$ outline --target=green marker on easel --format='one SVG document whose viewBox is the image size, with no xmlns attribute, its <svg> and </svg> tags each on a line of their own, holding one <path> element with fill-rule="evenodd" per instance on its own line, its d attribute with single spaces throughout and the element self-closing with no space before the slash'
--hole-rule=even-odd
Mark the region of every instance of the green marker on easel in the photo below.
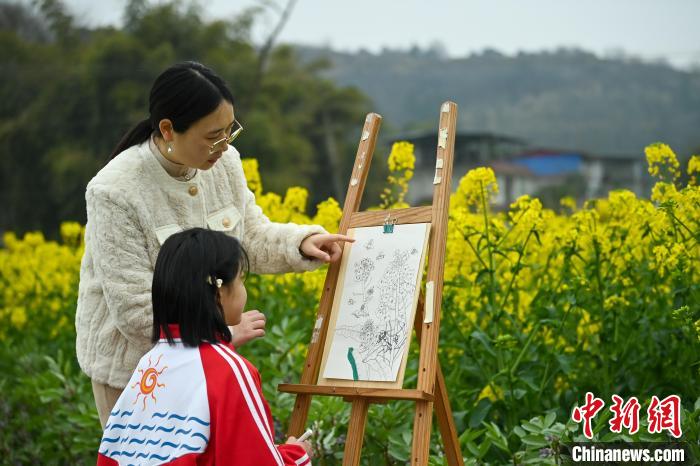
<svg viewBox="0 0 700 466">
<path fill-rule="evenodd" d="M 358 381 L 359 377 L 357 369 L 356 362 L 353 355 L 353 347 L 349 347 L 348 349 L 347 356 L 349 362 L 351 366 L 353 374 L 353 380 Z"/>
</svg>

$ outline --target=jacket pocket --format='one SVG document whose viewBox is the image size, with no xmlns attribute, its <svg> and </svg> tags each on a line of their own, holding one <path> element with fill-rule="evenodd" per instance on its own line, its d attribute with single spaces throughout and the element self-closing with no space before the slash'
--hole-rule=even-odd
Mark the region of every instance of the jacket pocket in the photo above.
<svg viewBox="0 0 700 466">
<path fill-rule="evenodd" d="M 155 233 L 157 237 L 159 244 L 162 245 L 168 237 L 183 230 L 179 225 L 175 224 L 170 224 L 168 225 L 162 226 L 155 229 Z"/>
<path fill-rule="evenodd" d="M 207 223 L 210 229 L 220 231 L 231 233 L 236 236 L 239 236 L 241 229 L 241 216 L 238 210 L 233 206 L 229 206 L 207 216 Z"/>
</svg>

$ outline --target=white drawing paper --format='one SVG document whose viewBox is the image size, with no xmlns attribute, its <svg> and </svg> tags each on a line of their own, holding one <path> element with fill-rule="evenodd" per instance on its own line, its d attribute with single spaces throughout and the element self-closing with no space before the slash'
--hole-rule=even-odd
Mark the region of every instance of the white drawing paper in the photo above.
<svg viewBox="0 0 700 466">
<path fill-rule="evenodd" d="M 335 299 L 340 299 L 334 331 L 323 374 L 325 378 L 352 380 L 393 382 L 397 380 L 403 357 L 407 350 L 418 289 L 423 256 L 427 239 L 428 223 L 394 225 L 393 233 L 383 233 L 383 226 L 356 228 L 354 234 L 355 240 L 346 259 L 344 280 Z"/>
</svg>

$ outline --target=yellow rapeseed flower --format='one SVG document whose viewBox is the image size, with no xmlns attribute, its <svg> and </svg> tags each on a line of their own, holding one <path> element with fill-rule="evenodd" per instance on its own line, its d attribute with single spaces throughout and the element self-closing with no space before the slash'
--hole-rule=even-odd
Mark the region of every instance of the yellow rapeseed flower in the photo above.
<svg viewBox="0 0 700 466">
<path fill-rule="evenodd" d="M 679 177 L 679 163 L 675 154 L 669 146 L 663 143 L 655 143 L 645 147 L 645 153 L 648 164 L 648 170 L 651 176 L 664 176 L 664 172 L 668 172 L 674 180 Z"/>
<path fill-rule="evenodd" d="M 572 212 L 576 210 L 576 200 L 571 196 L 564 196 L 560 201 L 560 205 L 565 208 L 569 209 Z"/>
<path fill-rule="evenodd" d="M 690 181 L 689 179 L 691 185 L 698 185 L 698 176 L 700 176 L 700 155 L 694 155 L 688 160 L 687 173 L 689 175 Z"/>
<path fill-rule="evenodd" d="M 512 222 L 516 223 L 527 231 L 532 228 L 541 229 L 543 220 L 542 216 L 543 212 L 541 201 L 539 199 L 533 198 L 527 195 L 522 195 L 513 203 L 510 206 L 509 216 Z"/>
<path fill-rule="evenodd" d="M 78 246 L 82 242 L 82 238 L 84 231 L 82 226 L 77 222 L 63 222 L 60 226 L 60 235 L 64 244 L 75 246 Z"/>
<path fill-rule="evenodd" d="M 457 190 L 451 197 L 450 204 L 455 207 L 466 207 L 475 206 L 479 209 L 484 201 L 488 205 L 492 197 L 499 192 L 499 190 L 494 171 L 489 167 L 481 167 L 470 170 L 460 181 Z"/>
<path fill-rule="evenodd" d="M 497 385 L 495 383 L 491 382 L 484 387 L 480 393 L 478 397 L 477 401 L 482 399 L 487 398 L 494 402 L 503 399 L 503 389 Z"/>
<path fill-rule="evenodd" d="M 408 142 L 400 141 L 393 144 L 388 160 L 389 169 L 393 172 L 408 170 L 413 170 L 415 162 L 414 145 Z"/>
<path fill-rule="evenodd" d="M 332 233 L 337 232 L 342 215 L 342 210 L 336 200 L 332 198 L 328 198 L 327 200 L 323 201 L 317 205 L 317 212 L 312 221 L 315 224 L 319 224 L 324 227 L 328 231 Z"/>
<path fill-rule="evenodd" d="M 554 388 L 557 393 L 560 394 L 567 390 L 570 386 L 569 382 L 567 381 L 565 377 L 561 375 L 557 375 L 557 376 L 554 383 Z"/>
<path fill-rule="evenodd" d="M 246 158 L 241 160 L 242 165 L 244 172 L 248 188 L 257 196 L 261 195 L 263 190 L 261 179 L 259 172 L 259 167 L 257 159 L 250 158 Z"/>
<path fill-rule="evenodd" d="M 603 305 L 604 309 L 608 311 L 613 310 L 618 310 L 623 309 L 629 306 L 629 302 L 623 297 L 615 295 L 606 298 Z"/>
<path fill-rule="evenodd" d="M 387 178 L 387 186 L 380 195 L 381 202 L 380 209 L 397 209 L 410 207 L 404 200 L 408 190 L 409 181 L 412 179 L 415 160 L 413 144 L 401 141 L 393 144 L 391 152 L 388 159 L 388 165 L 391 173 Z"/>
<path fill-rule="evenodd" d="M 27 321 L 27 317 L 25 308 L 21 307 L 16 307 L 12 309 L 10 318 L 11 322 L 15 327 L 19 329 L 23 328 Z"/>
<path fill-rule="evenodd" d="M 601 329 L 601 325 L 592 321 L 590 314 L 588 311 L 581 309 L 581 316 L 576 330 L 579 342 L 583 343 L 583 349 L 586 350 L 589 348 L 592 341 L 597 336 Z"/>
<path fill-rule="evenodd" d="M 299 187 L 291 187 L 287 189 L 283 203 L 283 207 L 298 213 L 304 213 L 306 210 L 306 205 L 308 197 L 308 192 L 305 188 Z"/>
</svg>

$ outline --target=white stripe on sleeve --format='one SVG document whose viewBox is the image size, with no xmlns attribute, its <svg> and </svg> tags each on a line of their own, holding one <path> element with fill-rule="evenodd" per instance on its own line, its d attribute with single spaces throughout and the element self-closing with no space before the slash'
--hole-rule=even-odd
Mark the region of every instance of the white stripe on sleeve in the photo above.
<svg viewBox="0 0 700 466">
<path fill-rule="evenodd" d="M 229 356 L 226 352 L 224 352 L 218 344 L 210 344 L 227 362 L 233 371 L 254 420 L 268 448 L 279 466 L 284 466 L 284 462 L 271 437 L 260 418 L 261 417 L 254 405 L 251 399 L 250 394 L 237 365 Z M 263 412 L 263 418 L 265 417 Z"/>
<path fill-rule="evenodd" d="M 261 415 L 271 437 L 273 437 L 273 433 L 267 418 L 260 395 L 255 388 L 256 386 L 253 380 L 253 378 L 247 366 L 241 357 L 227 346 L 221 345 L 220 347 L 238 362 L 242 369 L 243 373 L 251 388 L 252 394 Z"/>
</svg>

